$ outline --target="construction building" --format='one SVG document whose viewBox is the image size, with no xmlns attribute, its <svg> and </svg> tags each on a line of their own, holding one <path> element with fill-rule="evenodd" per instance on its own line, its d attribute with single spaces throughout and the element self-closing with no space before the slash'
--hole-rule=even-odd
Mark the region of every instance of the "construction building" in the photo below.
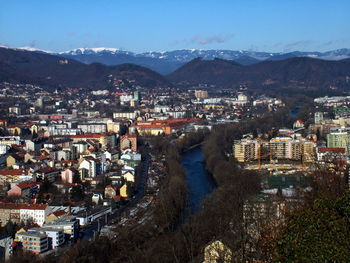
<svg viewBox="0 0 350 263">
<path fill-rule="evenodd" d="M 257 160 L 264 157 L 270 156 L 271 159 L 278 160 L 288 159 L 289 160 L 300 160 L 304 162 L 313 162 L 315 158 L 315 143 L 304 139 L 300 139 L 296 140 L 289 137 L 277 137 L 272 139 L 269 141 L 256 140 L 248 139 L 243 139 L 235 142 L 233 148 L 233 154 L 238 162 L 243 162 Z"/>
</svg>

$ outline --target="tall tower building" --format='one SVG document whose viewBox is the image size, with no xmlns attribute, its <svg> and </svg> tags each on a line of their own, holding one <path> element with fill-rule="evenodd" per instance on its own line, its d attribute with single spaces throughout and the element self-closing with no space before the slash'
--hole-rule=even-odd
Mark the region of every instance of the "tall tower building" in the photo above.
<svg viewBox="0 0 350 263">
<path fill-rule="evenodd" d="M 323 112 L 315 112 L 314 117 L 314 123 L 316 124 L 320 124 L 323 120 Z"/>
</svg>

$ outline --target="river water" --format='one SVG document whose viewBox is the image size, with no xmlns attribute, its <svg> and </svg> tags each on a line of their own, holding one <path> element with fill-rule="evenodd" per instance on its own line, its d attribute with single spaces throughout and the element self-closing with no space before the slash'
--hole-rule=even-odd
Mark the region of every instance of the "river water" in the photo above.
<svg viewBox="0 0 350 263">
<path fill-rule="evenodd" d="M 213 191 L 216 186 L 215 182 L 211 176 L 205 168 L 205 162 L 203 154 L 201 147 L 197 147 L 186 152 L 182 156 L 182 164 L 185 169 L 186 175 L 186 180 L 188 185 L 190 202 L 190 214 L 193 214 L 199 210 L 201 206 L 201 201 L 208 195 Z"/>
</svg>

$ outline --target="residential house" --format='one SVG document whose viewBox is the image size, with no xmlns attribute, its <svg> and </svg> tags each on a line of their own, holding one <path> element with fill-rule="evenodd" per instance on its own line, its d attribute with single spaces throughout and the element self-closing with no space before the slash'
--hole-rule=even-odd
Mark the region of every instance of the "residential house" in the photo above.
<svg viewBox="0 0 350 263">
<path fill-rule="evenodd" d="M 104 194 L 105 198 L 108 198 L 112 199 L 117 195 L 119 195 L 119 190 L 116 186 L 110 185 L 109 185 L 105 187 L 105 192 Z"/>
<path fill-rule="evenodd" d="M 134 152 L 138 151 L 137 150 L 137 135 L 135 134 L 127 134 L 125 135 L 120 137 L 120 147 L 121 151 L 122 151 L 126 149 L 130 149 Z"/>
<path fill-rule="evenodd" d="M 125 181 L 134 183 L 135 181 L 135 176 L 133 171 L 132 170 L 128 170 L 122 173 L 122 177 L 123 177 Z"/>
<path fill-rule="evenodd" d="M 77 158 L 82 154 L 86 153 L 88 149 L 88 143 L 85 141 L 77 141 L 79 142 L 74 142 L 72 145 L 73 150 L 74 148 L 74 153 L 77 155 L 73 158 Z"/>
<path fill-rule="evenodd" d="M 19 169 L 0 169 L 0 185 L 5 185 L 18 181 L 30 180 L 33 178 L 29 175 L 29 171 L 21 168 Z"/>
<path fill-rule="evenodd" d="M 20 136 L 22 132 L 22 131 L 21 127 L 14 125 L 10 125 L 6 126 L 6 128 L 10 135 L 16 136 Z"/>
<path fill-rule="evenodd" d="M 7 167 L 11 167 L 20 166 L 24 164 L 24 154 L 20 153 L 16 153 L 9 155 L 6 160 L 6 165 Z"/>
<path fill-rule="evenodd" d="M 7 192 L 8 196 L 12 197 L 15 196 L 29 198 L 33 197 L 39 190 L 40 189 L 39 184 L 31 181 L 24 181 L 26 182 L 12 183 L 11 185 L 11 189 Z"/>
<path fill-rule="evenodd" d="M 117 161 L 119 157 L 118 154 L 118 152 L 116 151 L 106 151 L 108 150 L 104 151 L 103 155 L 105 156 L 105 159 L 107 159 L 113 162 L 113 161 Z"/>
<path fill-rule="evenodd" d="M 63 160 L 70 160 L 71 158 L 71 151 L 66 149 L 62 149 L 64 150 L 59 150 L 57 153 L 57 159 L 55 159 L 60 161 Z"/>
<path fill-rule="evenodd" d="M 79 166 L 79 171 L 82 179 L 84 179 L 88 177 L 92 178 L 95 177 L 101 173 L 101 164 L 100 160 L 90 156 L 88 156 L 83 158 Z"/>
<path fill-rule="evenodd" d="M 36 152 L 43 148 L 44 146 L 44 144 L 47 140 L 47 138 L 42 137 L 40 138 L 33 139 L 27 140 L 25 140 L 26 145 L 25 148 L 27 151 L 32 151 Z"/>
<path fill-rule="evenodd" d="M 56 181 L 59 176 L 60 171 L 57 169 L 53 167 L 43 167 L 41 168 L 35 172 L 36 177 L 42 181 L 46 179 L 51 183 Z"/>
<path fill-rule="evenodd" d="M 68 183 L 73 183 L 74 179 L 74 175 L 80 174 L 78 173 L 80 172 L 76 169 L 72 167 L 73 168 L 66 168 L 62 171 L 61 172 L 61 178 L 63 182 Z"/>
<path fill-rule="evenodd" d="M 125 182 L 125 184 L 121 186 L 120 191 L 120 196 L 124 198 L 128 198 L 129 196 L 129 187 Z"/>
</svg>

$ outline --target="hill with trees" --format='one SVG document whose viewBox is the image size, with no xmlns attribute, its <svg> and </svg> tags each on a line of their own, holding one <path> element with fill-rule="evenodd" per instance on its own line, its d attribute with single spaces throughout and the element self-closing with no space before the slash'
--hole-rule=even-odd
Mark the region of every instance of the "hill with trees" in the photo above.
<svg viewBox="0 0 350 263">
<path fill-rule="evenodd" d="M 172 85 L 166 79 L 157 73 L 149 69 L 139 66 L 131 64 L 124 64 L 116 66 L 108 66 L 97 63 L 89 64 L 89 65 L 73 60 L 47 54 L 22 50 L 17 50 L 5 48 L 0 48 L 0 82 L 4 82 L 41 85 L 45 87 L 64 90 L 70 88 L 81 88 L 89 90 L 105 89 L 113 87 L 113 80 L 123 80 L 132 82 L 135 85 L 139 85 L 145 87 L 167 87 Z"/>
<path fill-rule="evenodd" d="M 265 61 L 245 66 L 241 66 L 236 62 L 219 59 L 210 60 L 196 59 L 189 62 L 168 76 L 169 80 L 176 84 L 189 85 L 197 85 L 202 84 L 213 85 L 217 87 L 230 88 L 242 85 L 254 88 L 268 88 L 279 87 L 280 89 L 297 88 L 317 89 L 324 88 L 329 88 L 329 86 L 335 86 L 339 88 L 349 88 L 350 84 L 349 78 L 350 76 L 350 63 L 348 59 L 337 61 L 329 61 L 304 57 L 299 57 L 276 61 Z"/>
</svg>

